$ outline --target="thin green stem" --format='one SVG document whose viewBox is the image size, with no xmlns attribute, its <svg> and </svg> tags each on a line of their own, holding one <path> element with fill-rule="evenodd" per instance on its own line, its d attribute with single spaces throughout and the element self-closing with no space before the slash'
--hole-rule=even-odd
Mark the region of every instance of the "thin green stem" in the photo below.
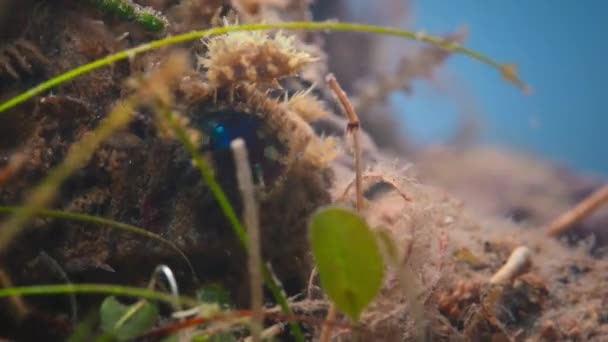
<svg viewBox="0 0 608 342">
<path fill-rule="evenodd" d="M 170 123 L 171 127 L 192 158 L 196 167 L 200 170 L 201 175 L 218 202 L 222 211 L 228 220 L 230 224 L 234 229 L 235 233 L 245 248 L 249 248 L 249 240 L 245 230 L 228 198 L 217 181 L 211 168 L 203 158 L 195 146 L 182 126 L 172 117 L 170 112 L 166 110 L 165 115 L 166 120 Z"/>
<path fill-rule="evenodd" d="M 183 127 L 177 122 L 169 110 L 163 110 L 164 117 L 167 121 L 193 159 L 195 165 L 199 170 L 203 178 L 216 198 L 224 214 L 227 218 L 236 235 L 247 251 L 250 245 L 248 236 L 244 227 L 241 223 L 232 205 L 216 180 L 212 170 L 201 155 Z M 262 262 L 261 269 L 264 282 L 281 308 L 284 314 L 289 315 L 293 315 L 286 297 L 282 289 L 269 266 Z M 303 334 L 298 324 L 294 322 L 290 322 L 290 327 L 295 338 L 299 341 L 304 341 Z"/>
<path fill-rule="evenodd" d="M 143 298 L 158 301 L 172 305 L 176 302 L 176 297 L 172 294 L 164 293 L 143 288 L 139 288 L 119 285 L 95 284 L 64 284 L 60 285 L 41 285 L 5 288 L 0 288 L 0 298 L 16 296 L 38 296 L 59 295 L 75 293 L 76 294 L 98 294 L 124 296 L 138 298 Z M 188 306 L 195 307 L 201 303 L 192 298 L 181 296 L 177 298 L 181 304 Z"/>
<path fill-rule="evenodd" d="M 53 210 L 40 210 L 33 215 L 75 221 L 92 224 L 102 228 L 107 226 L 111 228 L 138 235 L 154 240 L 165 245 L 177 253 L 184 261 L 192 273 L 194 278 L 196 279 L 195 270 L 186 255 L 172 242 L 157 234 L 135 226 L 100 217 L 63 211 Z M 0 213 L 14 213 L 22 209 L 21 207 L 0 206 Z"/>
<path fill-rule="evenodd" d="M 501 70 L 502 65 L 486 56 L 461 45 L 442 38 L 420 33 L 398 29 L 363 24 L 331 22 L 289 22 L 287 23 L 261 24 L 250 24 L 215 28 L 178 35 L 158 40 L 116 53 L 68 71 L 36 86 L 5 102 L 0 105 L 0 113 L 5 111 L 21 103 L 54 87 L 87 73 L 124 59 L 132 58 L 138 54 L 167 46 L 203 38 L 232 32 L 268 30 L 274 29 L 320 31 L 361 32 L 393 36 L 415 40 L 439 46 L 454 52 L 461 53 L 490 66 Z"/>
</svg>

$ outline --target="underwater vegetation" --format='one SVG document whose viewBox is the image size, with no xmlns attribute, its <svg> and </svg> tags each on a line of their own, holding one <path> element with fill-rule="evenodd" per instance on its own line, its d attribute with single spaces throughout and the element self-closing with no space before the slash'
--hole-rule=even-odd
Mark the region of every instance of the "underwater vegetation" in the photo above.
<svg viewBox="0 0 608 342">
<path fill-rule="evenodd" d="M 386 27 L 335 21 L 311 21 L 310 3 L 304 0 L 56 1 L 9 1 L 0 6 L 0 27 L 11 27 L 0 40 L 0 337 L 12 340 L 133 340 L 226 341 L 297 340 L 343 341 L 581 339 L 608 337 L 604 276 L 585 281 L 584 276 L 607 274 L 608 266 L 598 245 L 593 251 L 576 248 L 499 218 L 467 213 L 463 202 L 442 189 L 420 183 L 404 161 L 402 145 L 385 137 L 374 112 L 392 91 L 412 92 L 411 81 L 426 78 L 451 55 L 459 52 L 497 70 L 505 80 L 527 91 L 512 64 L 502 64 L 464 47 L 461 33 L 441 37 Z M 383 35 L 420 41 L 429 44 L 401 61 L 392 76 L 367 79 L 359 89 L 341 82 L 344 74 L 330 72 L 338 49 L 352 49 L 347 42 L 325 46 L 322 40 L 336 31 L 371 37 Z M 425 155 L 414 155 L 423 179 L 451 158 L 464 159 L 460 150 L 425 161 Z M 594 208 L 605 200 L 601 193 L 582 206 Z M 451 180 L 438 175 L 432 179 L 448 188 Z M 567 228 L 551 228 L 552 235 L 566 235 Z M 28 15 L 6 16 L 17 8 Z M 573 312 L 563 314 L 566 303 Z"/>
</svg>

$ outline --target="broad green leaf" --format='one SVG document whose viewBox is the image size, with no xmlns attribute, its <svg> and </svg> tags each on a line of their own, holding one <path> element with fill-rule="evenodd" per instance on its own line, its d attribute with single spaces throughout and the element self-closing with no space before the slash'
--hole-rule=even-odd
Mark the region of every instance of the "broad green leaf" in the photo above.
<svg viewBox="0 0 608 342">
<path fill-rule="evenodd" d="M 142 334 L 154 326 L 158 318 L 158 310 L 156 306 L 146 301 L 140 301 L 131 306 L 122 304 L 117 301 L 115 297 L 111 296 L 106 298 L 102 304 L 100 309 L 101 323 L 102 330 L 107 333 L 110 333 L 120 341 L 124 341 L 132 339 Z"/>
<path fill-rule="evenodd" d="M 370 303 L 380 290 L 383 279 L 383 266 L 382 257 L 374 234 L 364 220 L 358 215 L 350 210 L 332 207 L 319 210 L 313 217 L 310 224 L 309 235 L 322 287 L 338 309 L 346 314 L 354 321 L 358 321 L 361 313 Z"/>
</svg>

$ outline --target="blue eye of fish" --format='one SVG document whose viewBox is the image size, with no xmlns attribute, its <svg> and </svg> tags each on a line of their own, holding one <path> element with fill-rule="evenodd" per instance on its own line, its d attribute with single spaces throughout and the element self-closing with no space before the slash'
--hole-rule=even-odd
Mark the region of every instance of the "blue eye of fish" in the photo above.
<svg viewBox="0 0 608 342">
<path fill-rule="evenodd" d="M 261 119 L 251 114 L 229 110 L 210 112 L 200 115 L 199 126 L 203 134 L 201 150 L 212 153 L 216 167 L 225 172 L 234 172 L 230 143 L 237 138 L 242 138 L 247 146 L 249 159 L 252 169 L 254 180 L 258 185 L 271 186 L 279 178 L 284 168 L 281 157 L 285 153 L 285 149 L 263 123 Z"/>
</svg>

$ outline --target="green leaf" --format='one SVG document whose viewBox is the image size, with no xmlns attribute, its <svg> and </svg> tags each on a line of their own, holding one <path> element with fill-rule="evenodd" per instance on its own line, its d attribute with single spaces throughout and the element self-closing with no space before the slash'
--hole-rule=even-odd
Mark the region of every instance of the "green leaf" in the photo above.
<svg viewBox="0 0 608 342">
<path fill-rule="evenodd" d="M 384 268 L 381 254 L 374 234 L 364 220 L 358 215 L 350 210 L 332 207 L 319 210 L 312 218 L 309 231 L 313 254 L 315 258 L 322 287 L 338 309 L 346 314 L 354 321 L 358 321 L 360 314 L 370 303 L 378 293 L 382 285 Z"/>
<path fill-rule="evenodd" d="M 157 307 L 144 300 L 142 300 L 131 306 L 122 304 L 117 301 L 115 297 L 111 296 L 106 298 L 102 304 L 100 309 L 101 323 L 102 330 L 107 333 L 110 333 L 120 341 L 124 341 L 132 339 L 142 334 L 154 326 L 157 321 L 159 313 Z"/>
<path fill-rule="evenodd" d="M 238 340 L 234 335 L 229 332 L 220 332 L 220 333 L 212 335 L 212 336 L 205 335 L 197 336 L 192 339 L 192 342 L 237 342 Z"/>
<path fill-rule="evenodd" d="M 191 338 L 190 342 L 235 342 L 239 341 L 235 335 L 230 332 L 220 332 L 211 336 L 207 335 L 199 335 Z M 160 342 L 179 342 L 177 335 L 173 335 L 170 339 L 165 339 Z"/>
<path fill-rule="evenodd" d="M 164 338 L 159 342 L 179 342 L 179 339 L 177 334 L 175 334 L 168 337 Z"/>
<path fill-rule="evenodd" d="M 196 292 L 196 298 L 200 301 L 206 303 L 214 303 L 218 304 L 221 308 L 227 308 L 231 306 L 230 296 L 229 292 L 219 284 L 213 283 L 203 287 Z"/>
</svg>

